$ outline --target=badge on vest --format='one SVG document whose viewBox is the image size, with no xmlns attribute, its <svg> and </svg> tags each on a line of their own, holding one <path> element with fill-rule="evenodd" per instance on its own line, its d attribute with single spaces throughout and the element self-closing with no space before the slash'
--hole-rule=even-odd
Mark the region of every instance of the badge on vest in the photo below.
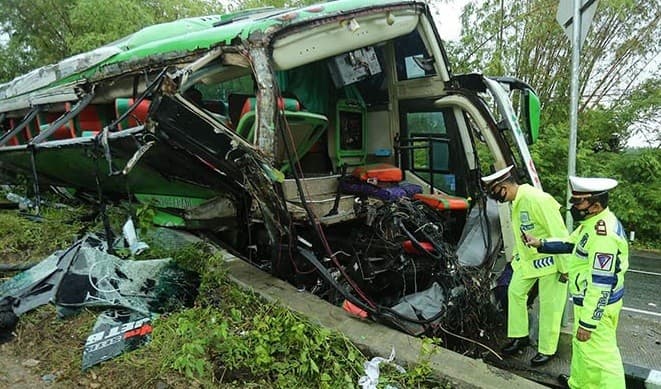
<svg viewBox="0 0 661 389">
<path fill-rule="evenodd" d="M 587 244 L 589 238 L 589 234 L 585 233 L 582 237 L 577 247 L 576 246 L 575 254 L 582 259 L 587 260 L 588 260 L 588 251 L 584 248 Z"/>
<path fill-rule="evenodd" d="M 597 235 L 601 235 L 603 236 L 607 235 L 607 231 L 606 224 L 604 220 L 600 220 L 596 223 L 595 228 L 595 230 Z"/>
<path fill-rule="evenodd" d="M 534 229 L 534 224 L 531 220 L 528 212 L 526 211 L 521 211 L 520 214 L 521 225 L 521 229 L 527 231 Z"/>
<path fill-rule="evenodd" d="M 597 270 L 606 271 L 611 271 L 613 263 L 614 255 L 606 253 L 602 253 L 596 252 L 593 264 L 593 269 Z"/>
</svg>

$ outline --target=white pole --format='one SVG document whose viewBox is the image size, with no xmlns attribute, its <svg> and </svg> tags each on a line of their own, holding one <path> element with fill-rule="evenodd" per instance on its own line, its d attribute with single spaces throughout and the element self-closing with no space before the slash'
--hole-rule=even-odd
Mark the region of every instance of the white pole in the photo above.
<svg viewBox="0 0 661 389">
<path fill-rule="evenodd" d="M 569 144 L 568 161 L 568 176 L 574 176 L 576 171 L 576 157 L 578 118 L 579 88 L 580 54 L 581 36 L 581 0 L 573 0 L 573 6 L 572 53 L 571 77 L 570 124 Z M 571 232 L 573 229 L 573 220 L 569 209 L 570 205 L 569 200 L 571 196 L 571 189 L 567 181 L 567 195 L 566 202 L 567 206 L 566 217 L 566 221 L 567 229 Z M 568 320 L 571 308 L 571 304 L 566 304 L 563 315 L 561 324 L 564 328 L 569 324 Z"/>
<path fill-rule="evenodd" d="M 576 157 L 578 118 L 579 88 L 580 54 L 581 36 L 581 0 L 575 0 L 573 1 L 572 40 L 572 54 L 571 77 L 570 125 L 568 163 L 568 176 L 574 176 L 576 171 Z M 571 190 L 567 183 L 567 201 L 566 224 L 569 231 L 573 231 L 573 221 L 569 210 Z"/>
</svg>

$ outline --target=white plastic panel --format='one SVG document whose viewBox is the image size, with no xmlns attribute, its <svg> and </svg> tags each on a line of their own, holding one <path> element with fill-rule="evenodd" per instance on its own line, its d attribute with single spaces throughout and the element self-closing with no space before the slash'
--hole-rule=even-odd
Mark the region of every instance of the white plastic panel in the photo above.
<svg viewBox="0 0 661 389">
<path fill-rule="evenodd" d="M 419 15 L 413 10 L 392 11 L 393 18 L 388 19 L 385 12 L 353 18 L 349 17 L 337 22 L 325 24 L 317 27 L 304 29 L 297 33 L 289 35 L 275 41 L 273 45 L 273 59 L 277 70 L 286 70 L 363 47 L 380 43 L 411 32 L 418 25 Z M 394 22 L 389 25 L 389 20 Z"/>
</svg>

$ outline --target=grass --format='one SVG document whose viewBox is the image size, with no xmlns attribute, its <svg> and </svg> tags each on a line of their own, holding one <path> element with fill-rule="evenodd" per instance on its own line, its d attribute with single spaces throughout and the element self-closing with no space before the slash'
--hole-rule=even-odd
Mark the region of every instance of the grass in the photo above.
<svg viewBox="0 0 661 389">
<path fill-rule="evenodd" d="M 76 240 L 78 233 L 83 227 L 83 223 L 78 220 L 84 213 L 83 208 L 72 208 L 48 208 L 44 209 L 38 222 L 29 219 L 26 214 L 22 214 L 16 211 L 3 211 L 0 226 L 0 256 L 3 262 L 15 263 L 39 260 L 50 254 L 56 249 L 66 247 Z"/>
<path fill-rule="evenodd" d="M 81 371 L 83 347 L 99 312 L 87 308 L 71 318 L 58 319 L 53 305 L 43 306 L 21 316 L 15 339 L 2 349 L 22 359 L 35 359 L 41 362 L 32 370 L 40 376 L 53 373 L 57 378 L 51 387 L 126 388 L 162 387 L 179 388 L 236 388 L 338 388 L 357 387 L 358 378 L 363 374 L 363 362 L 372 357 L 364 354 L 342 335 L 311 323 L 305 318 L 277 304 L 266 302 L 251 292 L 241 289 L 228 280 L 221 256 L 213 253 L 205 244 L 186 245 L 171 250 L 151 243 L 152 249 L 136 259 L 172 257 L 181 267 L 198 272 L 202 276 L 198 296 L 193 307 L 181 307 L 155 320 L 151 342 L 145 346 L 93 367 L 87 371 Z M 100 219 L 88 216 L 94 214 L 88 209 L 81 207 L 66 209 L 44 209 L 42 222 L 35 222 L 18 215 L 17 211 L 0 210 L 0 259 L 15 262 L 40 260 L 58 249 L 68 247 L 84 230 L 102 231 Z M 380 387 L 388 383 L 401 387 L 443 387 L 444 383 L 434 378 L 423 356 L 419 365 L 410 367 L 405 374 L 383 367 Z M 109 210 L 113 229 L 118 232 L 127 213 L 121 207 Z"/>
</svg>

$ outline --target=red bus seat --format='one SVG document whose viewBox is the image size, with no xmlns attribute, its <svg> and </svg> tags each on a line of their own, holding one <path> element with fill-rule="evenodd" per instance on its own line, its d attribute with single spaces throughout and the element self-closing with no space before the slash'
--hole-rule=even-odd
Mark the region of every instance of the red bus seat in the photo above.
<svg viewBox="0 0 661 389">
<path fill-rule="evenodd" d="M 44 112 L 46 113 L 39 113 L 37 116 L 38 127 L 40 133 L 44 131 L 55 121 L 63 114 L 61 113 Z M 66 139 L 76 138 L 76 134 L 73 128 L 69 125 L 63 125 L 56 130 L 50 137 L 49 139 L 61 140 Z"/>
<path fill-rule="evenodd" d="M 17 135 L 13 137 L 9 140 L 7 144 L 11 146 L 15 146 L 20 145 L 18 134 Z M 8 120 L 9 128 L 6 132 L 10 132 L 16 125 L 15 119 L 10 119 Z M 27 127 L 26 127 L 20 132 L 23 133 L 23 139 L 27 141 L 31 138 L 26 138 L 26 136 L 29 136 L 29 131 Z"/>
<path fill-rule="evenodd" d="M 121 130 L 134 127 L 144 123 L 148 116 L 149 107 L 152 101 L 146 99 L 141 101 L 139 105 L 132 111 L 126 119 L 119 123 L 118 127 Z M 134 99 L 130 98 L 117 98 L 115 101 L 115 113 L 117 118 L 124 114 L 134 102 Z"/>
<path fill-rule="evenodd" d="M 76 117 L 69 121 L 69 127 L 71 127 L 78 136 L 83 136 L 83 134 L 97 133 L 103 130 L 104 122 L 101 117 L 98 107 L 90 104 L 83 109 Z M 67 110 L 71 110 L 71 104 L 67 103 L 65 106 Z"/>
<path fill-rule="evenodd" d="M 51 133 L 50 139 L 60 140 L 67 139 L 76 138 L 76 135 L 73 129 L 68 125 L 63 125 L 56 130 L 52 135 Z M 49 124 L 45 124 L 40 126 L 40 132 L 42 132 L 48 128 Z"/>
<path fill-rule="evenodd" d="M 432 208 L 439 210 L 450 210 L 452 211 L 467 210 L 469 206 L 469 202 L 468 199 L 460 197 L 448 195 L 449 194 L 415 194 L 413 198 L 423 202 L 423 203 Z"/>
<path fill-rule="evenodd" d="M 352 171 L 352 175 L 362 181 L 370 181 L 375 180 L 378 182 L 400 182 L 403 178 L 403 173 L 401 169 L 390 164 L 381 163 L 379 164 L 374 164 L 359 166 Z"/>
</svg>

